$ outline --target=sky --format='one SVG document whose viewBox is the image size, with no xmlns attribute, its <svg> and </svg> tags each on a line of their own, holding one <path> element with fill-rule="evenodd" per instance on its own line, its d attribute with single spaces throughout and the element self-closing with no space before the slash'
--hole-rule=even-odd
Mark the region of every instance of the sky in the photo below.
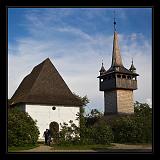
<svg viewBox="0 0 160 160">
<path fill-rule="evenodd" d="M 113 41 L 113 24 L 114 10 L 117 24 L 116 27 L 119 39 L 119 43 L 123 64 L 126 68 L 130 68 L 132 57 L 139 76 L 138 79 L 138 89 L 134 91 L 134 100 L 152 105 L 152 8 L 9 8 L 8 11 L 8 98 L 11 98 L 17 88 L 25 76 L 31 72 L 33 68 L 44 60 L 49 57 L 53 64 L 59 72 L 67 84 L 71 91 L 83 97 L 86 94 L 90 102 L 86 107 L 86 112 L 88 112 L 92 109 L 97 109 L 102 112 L 104 111 L 104 98 L 103 92 L 99 91 L 99 81 L 97 77 L 101 68 L 102 58 L 106 71 L 111 65 Z"/>
</svg>

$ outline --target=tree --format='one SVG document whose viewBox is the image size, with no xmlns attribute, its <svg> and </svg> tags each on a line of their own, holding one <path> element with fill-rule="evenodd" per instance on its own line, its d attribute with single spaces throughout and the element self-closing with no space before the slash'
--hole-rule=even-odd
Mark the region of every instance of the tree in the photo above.
<svg viewBox="0 0 160 160">
<path fill-rule="evenodd" d="M 98 119 L 99 120 L 102 118 L 103 114 L 96 109 L 92 109 L 90 114 L 89 114 L 85 117 L 86 121 L 86 126 L 88 127 L 94 125 L 97 121 L 98 123 Z"/>
<path fill-rule="evenodd" d="M 84 115 L 85 111 L 84 107 L 89 103 L 89 100 L 87 96 L 81 97 L 75 94 L 75 95 L 82 103 L 82 107 L 80 107 L 80 111 L 77 115 L 77 119 L 80 120 L 80 130 L 79 128 L 80 133 L 80 137 L 81 141 L 85 141 L 85 136 L 87 128 L 86 127 L 86 120 Z"/>
<path fill-rule="evenodd" d="M 136 101 L 135 106 L 134 104 L 135 112 L 135 120 L 139 128 L 141 128 L 141 133 L 139 137 L 139 138 L 141 141 L 142 142 L 148 143 L 152 142 L 152 107 L 151 109 L 147 103 L 140 103 Z"/>
<path fill-rule="evenodd" d="M 8 146 L 23 146 L 27 144 L 36 144 L 38 139 L 39 133 L 38 127 L 36 125 L 36 121 L 33 120 L 28 114 L 28 113 L 21 111 L 15 107 L 14 108 L 10 108 L 8 111 Z"/>
</svg>

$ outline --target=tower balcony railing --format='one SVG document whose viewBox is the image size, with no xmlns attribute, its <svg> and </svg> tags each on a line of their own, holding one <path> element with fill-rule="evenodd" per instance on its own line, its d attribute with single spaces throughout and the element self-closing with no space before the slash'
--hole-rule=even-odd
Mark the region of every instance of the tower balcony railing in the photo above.
<svg viewBox="0 0 160 160">
<path fill-rule="evenodd" d="M 129 79 L 118 78 L 114 78 L 109 80 L 104 80 L 100 82 L 100 91 L 102 91 L 119 88 L 120 89 L 127 89 L 136 90 L 137 88 L 137 80 Z"/>
<path fill-rule="evenodd" d="M 133 90 L 137 89 L 137 80 L 129 79 L 117 78 L 116 81 L 116 87 L 119 88 L 129 89 L 133 89 Z"/>
</svg>

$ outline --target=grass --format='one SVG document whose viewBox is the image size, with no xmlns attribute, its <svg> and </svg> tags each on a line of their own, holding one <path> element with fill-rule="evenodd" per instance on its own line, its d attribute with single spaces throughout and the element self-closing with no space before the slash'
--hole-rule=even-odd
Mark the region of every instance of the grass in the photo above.
<svg viewBox="0 0 160 160">
<path fill-rule="evenodd" d="M 114 146 L 110 144 L 110 145 L 96 144 L 92 144 L 94 145 L 53 145 L 50 147 L 54 147 L 55 150 L 92 150 L 105 149 L 109 149 L 109 147 Z"/>
<path fill-rule="evenodd" d="M 26 150 L 34 148 L 39 146 L 39 144 L 34 144 L 36 145 L 29 144 L 31 145 L 20 146 L 16 146 L 8 147 L 8 152 L 13 152 L 22 150 Z"/>
</svg>

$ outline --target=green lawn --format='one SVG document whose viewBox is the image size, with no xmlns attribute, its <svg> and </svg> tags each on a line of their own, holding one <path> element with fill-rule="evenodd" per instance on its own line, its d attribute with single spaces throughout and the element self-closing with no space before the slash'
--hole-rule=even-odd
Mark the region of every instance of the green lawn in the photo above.
<svg viewBox="0 0 160 160">
<path fill-rule="evenodd" d="M 39 146 L 39 144 L 36 144 L 34 145 L 19 146 L 16 146 L 8 147 L 8 152 L 12 152 L 16 151 L 25 150 L 31 149 Z"/>
<path fill-rule="evenodd" d="M 94 144 L 92 145 L 53 145 L 50 147 L 54 147 L 55 150 L 97 150 L 106 149 L 110 149 L 108 148 L 114 145 L 106 145 L 98 144 Z"/>
</svg>

